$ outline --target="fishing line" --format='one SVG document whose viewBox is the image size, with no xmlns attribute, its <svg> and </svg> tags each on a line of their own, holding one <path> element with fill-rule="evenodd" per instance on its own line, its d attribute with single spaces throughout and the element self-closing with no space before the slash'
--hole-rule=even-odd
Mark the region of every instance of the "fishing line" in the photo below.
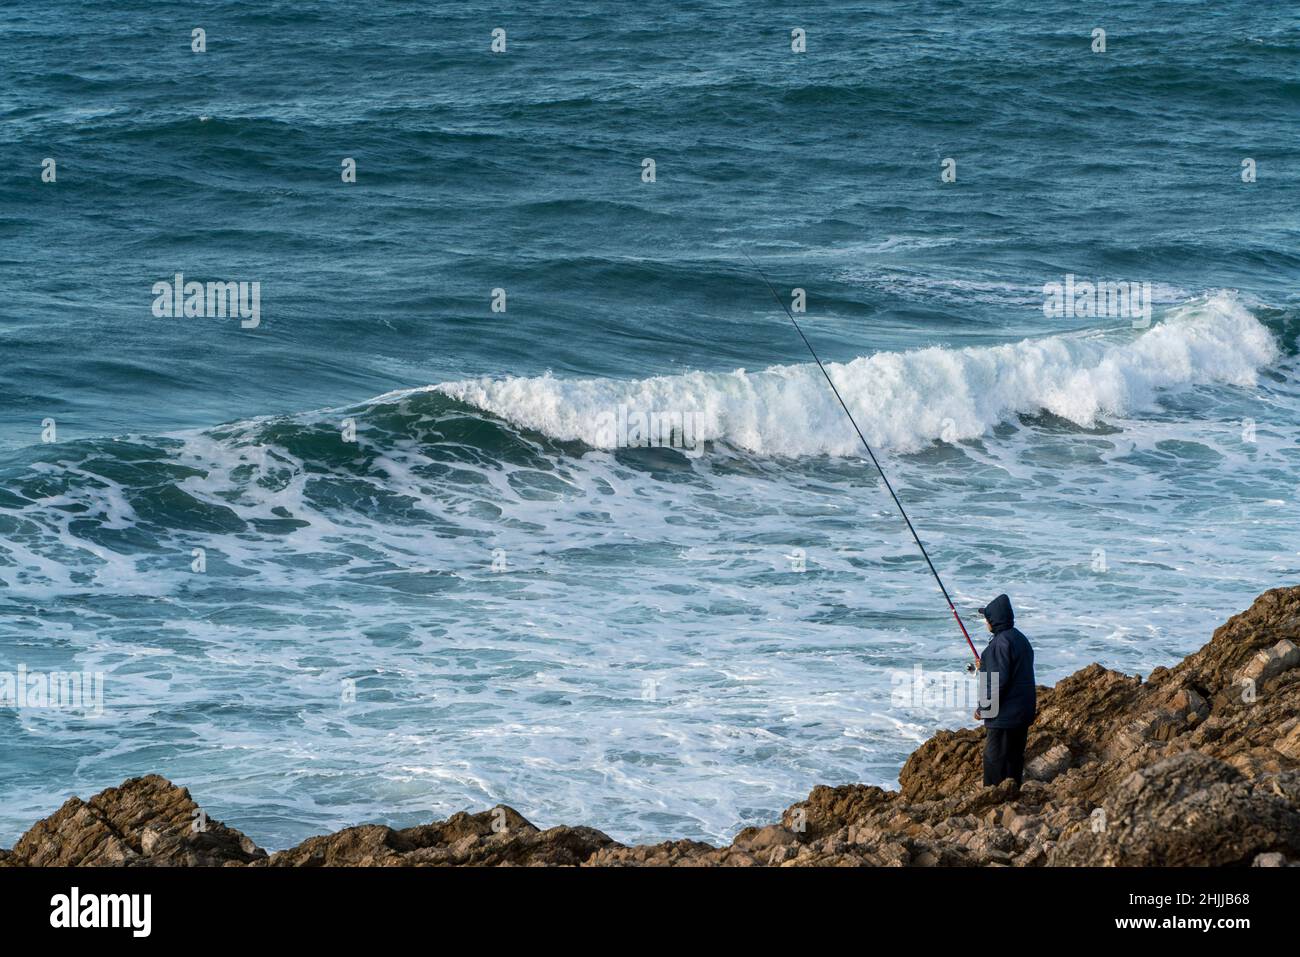
<svg viewBox="0 0 1300 957">
<path fill-rule="evenodd" d="M 887 476 L 849 409 L 815 350 L 784 301 L 748 252 L 744 254 L 790 320 L 827 381 L 867 452 L 904 520 L 932 575 L 939 586 L 946 602 L 973 654 L 978 666 L 980 659 L 972 640 L 929 555 Z"/>
</svg>

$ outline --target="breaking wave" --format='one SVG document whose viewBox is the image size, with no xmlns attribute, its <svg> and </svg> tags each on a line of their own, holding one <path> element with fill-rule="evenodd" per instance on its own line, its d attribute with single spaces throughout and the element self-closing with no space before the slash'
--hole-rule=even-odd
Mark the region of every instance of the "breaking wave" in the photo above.
<svg viewBox="0 0 1300 957">
<path fill-rule="evenodd" d="M 1013 416 L 1046 411 L 1087 428 L 1104 416 L 1123 416 L 1154 407 L 1160 392 L 1216 383 L 1247 387 L 1254 385 L 1259 371 L 1281 355 L 1274 336 L 1233 292 L 1224 291 L 1174 307 L 1156 325 L 1139 332 L 1126 327 L 1029 339 L 1006 345 L 952 349 L 938 347 L 874 354 L 826 367 L 869 442 L 899 451 L 914 451 L 933 442 L 975 439 Z M 858 443 L 815 364 L 809 363 L 721 373 L 700 371 L 628 381 L 601 378 L 564 380 L 552 376 L 483 378 L 444 383 L 426 388 L 480 408 L 514 425 L 563 441 L 580 441 L 594 448 L 610 446 L 609 418 L 621 407 L 643 412 L 695 414 L 701 439 L 726 443 L 759 455 L 788 456 L 853 453 Z"/>
</svg>

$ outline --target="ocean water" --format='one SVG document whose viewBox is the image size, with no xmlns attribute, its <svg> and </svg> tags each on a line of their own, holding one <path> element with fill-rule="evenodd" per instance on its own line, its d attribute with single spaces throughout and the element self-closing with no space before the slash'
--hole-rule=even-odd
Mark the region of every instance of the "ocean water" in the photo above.
<svg viewBox="0 0 1300 957">
<path fill-rule="evenodd" d="M 725 839 L 827 783 L 893 784 L 908 753 L 938 728 L 970 725 L 966 707 L 897 698 L 898 675 L 959 673 L 969 652 L 845 417 L 747 255 L 786 297 L 805 289 L 803 326 L 889 473 L 963 613 L 1006 590 L 1036 648 L 1040 684 L 1094 661 L 1139 674 L 1175 662 L 1267 587 L 1295 583 L 1299 568 L 1300 24 L 1284 3 L 905 3 L 499 4 L 51 3 L 0 11 L 0 672 L 103 672 L 103 710 L 0 706 L 0 846 L 65 800 L 153 771 L 188 786 L 209 811 L 273 849 L 362 820 L 403 826 L 505 801 L 539 824 L 587 823 L 623 840 Z M 260 283 L 260 320 L 154 316 L 155 282 L 188 279 Z M 1113 315 L 1046 315 L 1044 285 L 1067 278 L 1150 284 L 1150 324 Z M 688 449 L 619 447 L 619 411 L 676 413 L 700 441 Z"/>
</svg>

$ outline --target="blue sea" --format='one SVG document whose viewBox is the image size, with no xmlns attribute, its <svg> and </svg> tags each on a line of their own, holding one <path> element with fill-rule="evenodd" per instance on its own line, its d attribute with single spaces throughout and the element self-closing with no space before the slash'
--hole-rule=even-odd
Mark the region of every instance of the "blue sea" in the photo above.
<svg viewBox="0 0 1300 957">
<path fill-rule="evenodd" d="M 906 755 L 938 729 L 971 725 L 967 707 L 898 698 L 898 675 L 960 673 L 970 652 L 853 429 L 761 275 L 795 313 L 905 504 L 963 616 L 1006 591 L 1047 685 L 1094 661 L 1133 673 L 1175 663 L 1263 590 L 1298 580 L 1300 469 L 1300 22 L 1288 4 L 1216 2 L 583 3 L 49 2 L 0 13 L 0 674 L 103 673 L 101 708 L 0 701 L 0 846 L 63 802 L 153 771 L 189 788 L 208 811 L 272 849 L 364 820 L 405 826 L 506 802 L 540 825 L 588 823 L 623 841 L 726 840 L 741 826 L 769 821 L 819 783 L 895 784 Z M 159 314 L 157 285 L 257 282 L 258 317 Z M 1051 284 L 1123 283 L 1148 314 L 1051 306 Z M 612 423 L 649 412 L 678 417 L 679 447 L 640 447 Z"/>
</svg>

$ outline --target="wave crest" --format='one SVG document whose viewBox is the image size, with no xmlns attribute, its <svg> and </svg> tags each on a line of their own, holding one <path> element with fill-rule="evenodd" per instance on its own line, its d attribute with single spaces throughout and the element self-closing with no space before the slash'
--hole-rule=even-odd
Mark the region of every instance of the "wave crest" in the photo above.
<svg viewBox="0 0 1300 957">
<path fill-rule="evenodd" d="M 1046 411 L 1088 428 L 1104 415 L 1123 416 L 1154 406 L 1159 392 L 1212 383 L 1252 386 L 1260 369 L 1277 360 L 1280 352 L 1272 334 L 1232 292 L 1222 292 L 1173 308 L 1160 323 L 1136 335 L 1129 329 L 1050 336 L 990 347 L 928 348 L 903 352 L 885 352 L 825 366 L 869 442 L 884 448 L 911 452 L 934 442 L 977 438 L 1016 415 Z M 694 372 L 636 380 L 558 379 L 553 376 L 486 378 L 444 383 L 426 388 L 482 409 L 514 425 L 563 441 L 581 441 L 594 448 L 610 447 L 609 416 L 621 407 L 643 412 L 694 414 L 702 439 L 724 442 L 756 454 L 787 456 L 854 453 L 858 442 L 815 364 L 776 366 L 757 372 Z"/>
</svg>

